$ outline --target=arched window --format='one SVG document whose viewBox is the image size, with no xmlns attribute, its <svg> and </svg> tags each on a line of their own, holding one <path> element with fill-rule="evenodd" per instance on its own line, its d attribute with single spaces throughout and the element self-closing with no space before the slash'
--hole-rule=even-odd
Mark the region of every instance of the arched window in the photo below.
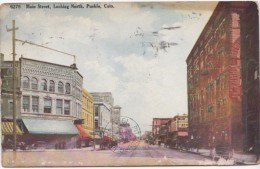
<svg viewBox="0 0 260 169">
<path fill-rule="evenodd" d="M 50 92 L 55 92 L 55 84 L 53 80 L 50 80 L 50 84 L 49 89 Z"/>
<path fill-rule="evenodd" d="M 66 94 L 70 94 L 70 84 L 68 83 L 66 83 L 65 89 L 66 91 L 65 92 Z"/>
<path fill-rule="evenodd" d="M 64 93 L 64 87 L 62 82 L 59 82 L 58 85 L 58 92 L 60 93 Z"/>
<path fill-rule="evenodd" d="M 29 88 L 29 78 L 27 77 L 23 77 L 22 80 L 23 88 Z"/>
<path fill-rule="evenodd" d="M 47 81 L 44 79 L 42 79 L 41 84 L 41 90 L 46 91 L 47 91 Z"/>
<path fill-rule="evenodd" d="M 38 80 L 36 78 L 32 78 L 31 83 L 31 88 L 37 90 L 38 88 Z"/>
</svg>

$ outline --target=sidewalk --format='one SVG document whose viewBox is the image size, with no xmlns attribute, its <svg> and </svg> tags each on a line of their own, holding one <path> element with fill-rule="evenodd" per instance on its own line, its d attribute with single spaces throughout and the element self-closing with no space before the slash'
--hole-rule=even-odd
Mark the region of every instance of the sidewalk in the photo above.
<svg viewBox="0 0 260 169">
<path fill-rule="evenodd" d="M 246 164 L 256 164 L 256 155 L 254 154 L 247 154 L 240 152 L 234 152 L 232 159 L 237 163 Z M 186 150 L 184 150 L 184 151 L 197 154 L 208 157 L 211 157 L 211 153 L 210 149 L 199 149 L 197 153 L 197 150 L 195 149 L 194 151 Z"/>
<path fill-rule="evenodd" d="M 34 149 L 22 150 L 18 149 L 15 151 L 20 152 L 35 152 L 50 151 L 82 151 L 80 150 L 88 151 L 92 151 L 95 149 L 92 147 L 84 147 L 80 148 L 76 148 L 60 149 Z M 8 152 L 12 152 L 14 150 L 10 149 L 5 149 L 4 151 Z M 97 146 L 96 145 L 95 150 L 99 150 L 99 146 Z"/>
</svg>

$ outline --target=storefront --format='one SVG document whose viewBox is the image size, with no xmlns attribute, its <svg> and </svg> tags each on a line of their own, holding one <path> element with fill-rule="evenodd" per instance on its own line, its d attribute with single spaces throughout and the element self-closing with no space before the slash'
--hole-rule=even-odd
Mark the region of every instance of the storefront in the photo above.
<svg viewBox="0 0 260 169">
<path fill-rule="evenodd" d="M 89 147 L 90 146 L 90 142 L 91 142 L 93 137 L 86 129 L 85 130 L 81 124 L 75 124 L 76 127 L 79 133 L 77 136 L 77 148 L 85 147 Z"/>
<path fill-rule="evenodd" d="M 8 148 L 12 148 L 13 146 L 13 122 L 11 121 L 2 121 L 1 124 L 2 136 L 1 140 L 2 144 L 2 147 L 3 149 Z M 18 139 L 20 139 L 23 133 L 21 129 L 20 129 L 18 125 L 16 125 L 16 134 Z"/>
<path fill-rule="evenodd" d="M 76 146 L 76 136 L 78 135 L 78 131 L 76 127 L 74 125 L 72 120 L 58 119 L 36 118 L 22 118 L 23 125 L 22 125 L 24 133 L 23 138 L 22 140 L 28 145 L 34 145 L 40 142 L 45 144 L 43 147 L 53 149 L 51 148 L 60 149 L 75 148 Z"/>
</svg>

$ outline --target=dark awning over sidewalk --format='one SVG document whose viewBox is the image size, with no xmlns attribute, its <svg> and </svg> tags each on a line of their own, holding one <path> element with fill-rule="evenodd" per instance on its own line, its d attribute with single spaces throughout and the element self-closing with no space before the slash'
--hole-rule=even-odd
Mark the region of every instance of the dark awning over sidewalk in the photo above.
<svg viewBox="0 0 260 169">
<path fill-rule="evenodd" d="M 72 120 L 54 119 L 49 119 L 31 118 L 22 118 L 24 124 L 30 134 L 55 134 L 72 135 L 76 135 L 78 134 L 78 130 L 77 129 L 74 125 Z"/>
</svg>

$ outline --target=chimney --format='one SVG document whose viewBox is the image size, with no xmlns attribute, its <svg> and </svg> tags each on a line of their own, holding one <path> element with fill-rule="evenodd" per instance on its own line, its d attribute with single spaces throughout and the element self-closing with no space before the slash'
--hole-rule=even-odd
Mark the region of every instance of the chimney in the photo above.
<svg viewBox="0 0 260 169">
<path fill-rule="evenodd" d="M 70 67 L 77 70 L 76 64 L 75 63 L 71 65 L 70 66 Z"/>
</svg>

